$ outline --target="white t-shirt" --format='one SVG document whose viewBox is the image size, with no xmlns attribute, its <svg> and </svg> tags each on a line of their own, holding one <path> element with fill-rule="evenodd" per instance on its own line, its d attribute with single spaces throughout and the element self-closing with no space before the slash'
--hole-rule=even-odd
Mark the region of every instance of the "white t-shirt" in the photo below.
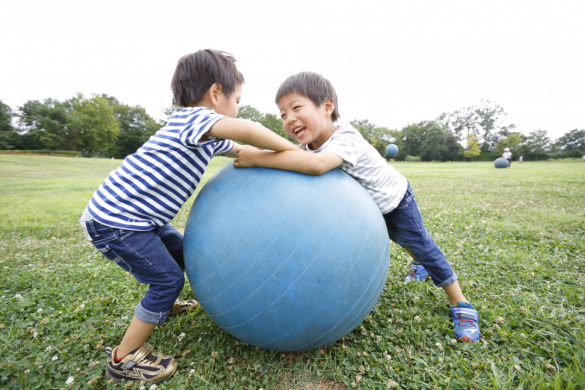
<svg viewBox="0 0 585 390">
<path fill-rule="evenodd" d="M 376 149 L 365 140 L 358 130 L 348 125 L 344 125 L 338 128 L 328 140 L 316 151 L 311 150 L 305 145 L 306 150 L 317 153 L 324 151 L 334 153 L 345 161 L 338 167 L 346 172 L 367 190 L 375 201 L 383 214 L 389 213 L 396 208 L 405 195 L 408 184 L 407 179 L 386 162 Z"/>
<path fill-rule="evenodd" d="M 510 152 L 504 152 L 502 157 L 508 159 L 512 157 L 512 153 Z"/>
</svg>

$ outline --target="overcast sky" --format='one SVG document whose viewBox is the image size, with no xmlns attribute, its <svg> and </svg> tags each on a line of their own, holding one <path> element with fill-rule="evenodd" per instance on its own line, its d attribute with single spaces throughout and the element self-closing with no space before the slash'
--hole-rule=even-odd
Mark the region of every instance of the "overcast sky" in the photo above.
<svg viewBox="0 0 585 390">
<path fill-rule="evenodd" d="M 404 1 L 234 0 L 200 1 L 54 1 L 0 0 L 0 100 L 14 109 L 28 101 L 49 98 L 65 100 L 81 92 L 88 98 L 94 93 L 112 95 L 127 105 L 144 107 L 151 116 L 161 119 L 171 100 L 170 83 L 177 60 L 183 55 L 200 49 L 211 48 L 232 52 L 246 80 L 241 102 L 267 113 L 278 114 L 274 101 L 275 92 L 284 78 L 301 71 L 315 71 L 330 79 L 337 91 L 342 120 L 367 119 L 376 125 L 399 130 L 411 123 L 434 119 L 442 113 L 479 105 L 484 98 L 500 105 L 508 115 L 506 122 L 516 124 L 518 131 L 526 134 L 534 130 L 546 130 L 553 141 L 574 128 L 585 129 L 585 1 L 444 1 L 438 0 Z"/>
</svg>

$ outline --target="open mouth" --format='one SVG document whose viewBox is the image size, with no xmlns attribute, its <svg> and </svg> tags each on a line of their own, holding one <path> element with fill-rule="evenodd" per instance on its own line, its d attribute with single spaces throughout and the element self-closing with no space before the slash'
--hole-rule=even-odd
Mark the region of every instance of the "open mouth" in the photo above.
<svg viewBox="0 0 585 390">
<path fill-rule="evenodd" d="M 306 131 L 306 127 L 298 127 L 294 129 L 293 128 L 293 132 L 297 137 L 301 137 L 304 133 Z"/>
</svg>

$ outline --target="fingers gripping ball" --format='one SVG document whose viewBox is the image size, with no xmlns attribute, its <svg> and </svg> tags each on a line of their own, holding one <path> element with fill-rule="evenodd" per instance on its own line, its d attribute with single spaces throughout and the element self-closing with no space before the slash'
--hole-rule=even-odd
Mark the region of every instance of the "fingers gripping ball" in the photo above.
<svg viewBox="0 0 585 390">
<path fill-rule="evenodd" d="M 390 144 L 386 147 L 386 151 L 387 155 L 392 156 L 396 155 L 398 152 L 398 148 L 397 146 L 393 144 Z"/>
<path fill-rule="evenodd" d="M 184 246 L 186 270 L 192 288 L 202 307 L 218 326 L 238 339 L 263 348 L 282 351 L 296 351 L 317 348 L 336 341 L 354 329 L 369 313 L 377 301 L 385 284 L 389 262 L 389 239 L 383 218 L 377 206 L 365 189 L 338 168 L 320 176 L 309 176 L 291 172 L 261 168 L 238 169 L 229 164 L 214 175 L 202 189 L 195 201 L 187 221 Z"/>
<path fill-rule="evenodd" d="M 509 162 L 506 158 L 500 157 L 501 158 L 497 158 L 494 163 L 495 168 L 508 168 L 509 166 Z"/>
</svg>

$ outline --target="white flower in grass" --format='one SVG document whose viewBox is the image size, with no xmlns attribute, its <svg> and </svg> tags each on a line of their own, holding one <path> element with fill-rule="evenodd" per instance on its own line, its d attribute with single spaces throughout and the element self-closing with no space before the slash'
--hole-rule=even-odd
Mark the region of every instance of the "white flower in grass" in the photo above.
<svg viewBox="0 0 585 390">
<path fill-rule="evenodd" d="M 45 350 L 45 352 L 50 352 L 52 349 L 51 345 L 50 347 L 49 345 Z"/>
<path fill-rule="evenodd" d="M 54 361 L 58 359 L 58 355 L 56 355 L 52 357 L 52 361 Z"/>
<path fill-rule="evenodd" d="M 36 311 L 38 312 L 42 312 L 43 310 L 44 309 L 40 308 Z"/>
<path fill-rule="evenodd" d="M 30 373 L 30 370 L 28 369 L 23 372 L 26 374 Z"/>
<path fill-rule="evenodd" d="M 149 390 L 156 390 L 157 388 L 156 384 L 152 384 L 154 385 L 150 386 Z"/>
<path fill-rule="evenodd" d="M 23 298 L 21 294 L 17 294 L 16 293 L 15 298 L 22 299 Z"/>
<path fill-rule="evenodd" d="M 66 381 L 65 384 L 68 385 L 73 383 L 74 381 L 74 377 L 70 376 Z"/>
</svg>

